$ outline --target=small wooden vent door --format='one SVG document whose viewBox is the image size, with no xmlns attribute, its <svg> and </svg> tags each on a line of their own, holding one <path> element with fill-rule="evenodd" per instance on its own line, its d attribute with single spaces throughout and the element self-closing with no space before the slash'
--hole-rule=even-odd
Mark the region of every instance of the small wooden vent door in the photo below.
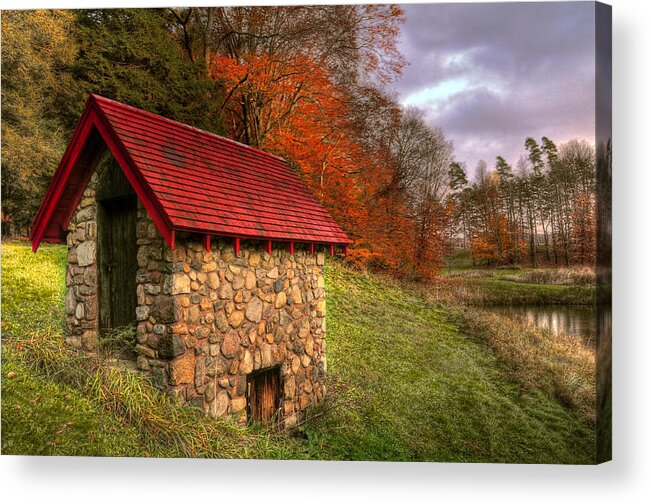
<svg viewBox="0 0 651 504">
<path fill-rule="evenodd" d="M 279 367 L 275 367 L 269 369 L 247 375 L 247 397 L 248 419 L 250 423 L 255 422 L 259 422 L 264 423 L 272 421 L 277 421 L 277 414 L 280 404 L 280 371 Z"/>
</svg>

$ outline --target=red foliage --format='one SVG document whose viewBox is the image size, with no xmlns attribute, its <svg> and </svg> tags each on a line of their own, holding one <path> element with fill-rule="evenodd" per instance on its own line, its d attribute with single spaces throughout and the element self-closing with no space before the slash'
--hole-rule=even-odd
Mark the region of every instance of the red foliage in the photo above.
<svg viewBox="0 0 651 504">
<path fill-rule="evenodd" d="M 389 151 L 378 144 L 370 150 L 361 138 L 367 125 L 361 126 L 350 106 L 349 88 L 336 85 L 324 66 L 303 53 L 271 57 L 264 53 L 239 53 L 235 58 L 221 55 L 211 56 L 210 75 L 225 84 L 225 98 L 222 108 L 230 124 L 232 137 L 245 143 L 259 147 L 284 157 L 294 167 L 316 196 L 353 240 L 347 260 L 354 265 L 390 270 L 414 276 L 429 277 L 439 263 L 441 230 L 426 229 L 426 237 L 419 235 L 418 223 L 410 217 L 403 190 L 392 186 L 396 170 Z M 384 6 L 365 6 L 363 11 L 368 24 L 363 32 L 366 38 L 364 44 L 381 49 L 389 57 L 379 61 L 376 51 L 367 51 L 360 62 L 361 68 L 375 73 L 383 81 L 399 73 L 403 63 L 395 45 L 399 24 L 390 20 L 402 16 L 402 11 L 397 7 L 388 9 Z M 386 107 L 399 117 L 399 108 L 392 100 L 384 98 L 389 103 Z M 416 239 L 422 240 L 422 245 L 414 246 Z"/>
<path fill-rule="evenodd" d="M 225 56 L 215 56 L 212 61 L 212 76 L 225 81 L 227 97 L 224 108 L 231 120 L 233 136 L 282 156 L 295 166 L 317 197 L 331 212 L 338 223 L 348 230 L 356 230 L 365 213 L 359 203 L 361 193 L 360 186 L 353 180 L 361 154 L 359 147 L 348 133 L 350 129 L 346 121 L 347 116 L 342 93 L 330 82 L 324 70 L 306 57 L 298 57 L 282 64 L 265 56 L 248 55 L 239 62 Z"/>
<path fill-rule="evenodd" d="M 594 194 L 585 192 L 581 192 L 578 196 L 575 201 L 571 216 L 571 250 L 574 257 L 577 261 L 583 264 L 595 264 L 596 258 L 596 223 Z"/>
<path fill-rule="evenodd" d="M 524 253 L 525 247 L 523 241 L 514 241 L 510 232 L 510 228 L 509 223 L 505 215 L 500 212 L 489 218 L 489 222 L 487 226 L 487 230 L 477 234 L 471 240 L 471 248 L 473 256 L 480 261 L 485 261 L 491 264 L 507 264 L 515 262 L 515 259 Z"/>
</svg>

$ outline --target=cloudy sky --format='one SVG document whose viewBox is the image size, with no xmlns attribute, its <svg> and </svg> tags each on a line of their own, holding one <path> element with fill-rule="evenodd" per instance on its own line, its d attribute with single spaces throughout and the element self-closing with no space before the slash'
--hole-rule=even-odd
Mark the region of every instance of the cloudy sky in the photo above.
<svg viewBox="0 0 651 504">
<path fill-rule="evenodd" d="M 422 109 L 430 123 L 442 127 L 454 144 L 456 159 L 465 162 L 471 174 L 480 159 L 485 159 L 491 168 L 497 155 L 503 155 L 514 166 L 523 151 L 524 140 L 528 135 L 538 139 L 545 134 L 558 143 L 574 138 L 582 138 L 594 143 L 594 35 L 595 37 L 593 2 L 557 3 L 433 4 L 405 5 L 406 23 L 403 27 L 401 50 L 410 63 L 400 80 L 393 85 L 401 103 Z"/>
</svg>

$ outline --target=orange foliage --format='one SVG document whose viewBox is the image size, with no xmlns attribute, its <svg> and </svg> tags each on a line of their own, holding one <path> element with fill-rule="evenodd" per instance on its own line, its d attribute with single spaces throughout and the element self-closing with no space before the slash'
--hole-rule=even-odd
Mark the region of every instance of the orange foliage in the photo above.
<svg viewBox="0 0 651 504">
<path fill-rule="evenodd" d="M 222 109 L 230 124 L 231 136 L 238 140 L 284 157 L 310 187 L 313 193 L 347 232 L 353 241 L 347 260 L 354 265 L 391 270 L 424 277 L 430 276 L 428 262 L 439 264 L 434 249 L 427 244 L 417 252 L 414 241 L 418 231 L 417 224 L 408 218 L 407 202 L 399 189 L 385 191 L 395 177 L 395 168 L 388 151 L 379 147 L 369 150 L 360 142 L 360 122 L 349 107 L 351 97 L 344 88 L 335 84 L 324 65 L 309 56 L 307 52 L 271 56 L 265 52 L 239 53 L 235 56 L 211 55 L 209 70 L 213 79 L 223 82 L 226 91 Z M 380 49 L 362 51 L 360 67 L 386 81 L 399 74 L 404 62 L 395 44 L 403 11 L 398 7 L 368 5 L 362 8 L 364 28 L 361 46 Z M 398 112 L 398 105 L 388 100 L 393 108 Z M 413 261 L 421 261 L 417 268 Z M 436 233 L 430 230 L 428 237 Z"/>
<path fill-rule="evenodd" d="M 508 220 L 504 214 L 499 213 L 490 218 L 488 223 L 487 230 L 480 233 L 471 238 L 471 248 L 472 254 L 477 260 L 502 264 L 513 263 L 518 256 L 524 254 L 524 242 L 513 240 L 510 232 Z"/>
<path fill-rule="evenodd" d="M 426 202 L 427 208 L 414 236 L 414 243 L 412 263 L 414 265 L 413 276 L 418 279 L 431 279 L 443 265 L 443 255 L 450 252 L 450 238 L 449 234 L 450 230 L 451 208 L 431 200 Z"/>
<path fill-rule="evenodd" d="M 363 51 L 363 64 L 366 71 L 377 75 L 382 83 L 386 83 L 390 81 L 397 75 L 401 74 L 406 61 L 398 49 L 396 43 L 400 33 L 400 26 L 405 22 L 403 9 L 398 5 L 393 4 L 389 5 L 367 4 L 361 7 L 364 13 L 363 20 L 366 29 L 361 32 L 362 39 L 360 45 L 370 50 Z M 381 53 L 385 57 L 380 57 Z"/>
<path fill-rule="evenodd" d="M 574 258 L 579 262 L 585 264 L 594 264 L 596 259 L 596 223 L 594 194 L 585 192 L 581 192 L 578 196 L 575 201 L 571 216 L 571 248 Z"/>
<path fill-rule="evenodd" d="M 256 138 L 255 144 L 288 160 L 299 172 L 317 198 L 329 209 L 339 224 L 355 236 L 363 228 L 368 215 L 361 203 L 363 191 L 356 179 L 359 175 L 358 169 L 362 155 L 361 149 L 350 134 L 343 94 L 330 82 L 324 70 L 306 57 L 296 57 L 291 62 L 282 64 L 265 56 L 247 55 L 239 62 L 224 56 L 213 56 L 211 68 L 213 78 L 220 79 L 225 83 L 227 98 L 224 107 L 232 122 L 233 136 L 244 141 Z M 246 116 L 250 122 L 243 121 Z"/>
</svg>

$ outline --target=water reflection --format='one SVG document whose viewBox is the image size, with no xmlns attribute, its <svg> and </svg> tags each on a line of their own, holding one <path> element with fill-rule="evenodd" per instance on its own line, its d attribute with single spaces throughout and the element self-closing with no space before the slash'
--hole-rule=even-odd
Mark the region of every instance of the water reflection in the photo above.
<svg viewBox="0 0 651 504">
<path fill-rule="evenodd" d="M 562 332 L 582 339 L 587 346 L 594 348 L 597 336 L 597 315 L 595 307 L 591 305 L 544 305 L 542 306 L 494 306 L 484 308 L 489 311 L 521 320 L 525 323 L 540 328 L 548 329 L 556 333 Z M 607 305 L 599 305 L 601 323 L 611 320 L 611 307 Z"/>
</svg>

